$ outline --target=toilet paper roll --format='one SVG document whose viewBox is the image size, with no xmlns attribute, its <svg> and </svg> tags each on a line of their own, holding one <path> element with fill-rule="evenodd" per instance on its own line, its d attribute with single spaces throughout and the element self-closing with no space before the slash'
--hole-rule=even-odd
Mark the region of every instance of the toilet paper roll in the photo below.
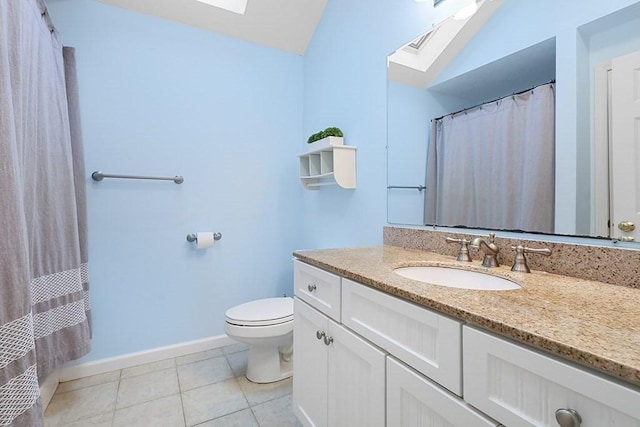
<svg viewBox="0 0 640 427">
<path fill-rule="evenodd" d="M 214 240 L 214 233 L 212 232 L 197 232 L 196 234 L 197 238 L 196 247 L 199 249 L 203 249 L 208 248 L 213 246 Z"/>
</svg>

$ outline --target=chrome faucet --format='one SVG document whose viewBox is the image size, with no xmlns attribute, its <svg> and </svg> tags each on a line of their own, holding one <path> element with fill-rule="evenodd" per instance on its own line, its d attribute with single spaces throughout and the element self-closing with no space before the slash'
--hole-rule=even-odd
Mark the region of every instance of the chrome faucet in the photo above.
<svg viewBox="0 0 640 427">
<path fill-rule="evenodd" d="M 490 233 L 488 241 L 482 237 L 477 237 L 471 240 L 470 247 L 477 249 L 482 249 L 484 253 L 484 258 L 482 264 L 485 267 L 498 267 L 499 265 L 497 258 L 499 251 L 499 247 L 494 243 L 495 237 L 495 233 Z"/>
<path fill-rule="evenodd" d="M 517 272 L 521 272 L 530 273 L 531 271 L 527 263 L 527 260 L 525 256 L 526 253 L 534 254 L 538 254 L 546 256 L 551 256 L 551 250 L 547 248 L 543 248 L 537 249 L 529 248 L 522 245 L 512 246 L 516 253 L 511 271 Z"/>
<path fill-rule="evenodd" d="M 459 261 L 472 262 L 471 258 L 469 254 L 469 245 L 470 241 L 463 237 L 459 239 L 450 237 L 446 237 L 446 243 L 460 243 L 460 248 L 456 260 Z"/>
</svg>

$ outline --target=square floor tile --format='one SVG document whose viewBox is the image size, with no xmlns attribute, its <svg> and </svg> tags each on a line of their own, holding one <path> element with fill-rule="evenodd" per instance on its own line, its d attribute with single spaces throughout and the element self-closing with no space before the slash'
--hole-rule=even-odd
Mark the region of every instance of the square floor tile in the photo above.
<svg viewBox="0 0 640 427">
<path fill-rule="evenodd" d="M 223 356 L 223 352 L 221 348 L 218 348 L 205 351 L 182 356 L 176 358 L 176 365 L 179 366 L 199 361 L 213 358 Z"/>
<path fill-rule="evenodd" d="M 172 368 L 176 366 L 175 359 L 171 358 L 155 362 L 148 363 L 135 366 L 128 368 L 122 370 L 121 378 L 128 378 L 149 373 L 153 372 L 167 369 Z"/>
<path fill-rule="evenodd" d="M 56 393 L 53 397 L 45 413 L 49 426 L 65 426 L 79 420 L 90 418 L 109 413 L 112 413 L 115 407 L 118 388 L 118 382 L 112 382 L 83 388 L 62 393 Z"/>
<path fill-rule="evenodd" d="M 292 379 L 290 378 L 273 383 L 263 384 L 254 383 L 243 377 L 236 378 L 237 379 L 241 388 L 245 395 L 250 406 L 256 405 L 267 401 L 272 400 L 291 394 L 292 390 Z"/>
<path fill-rule="evenodd" d="M 116 408 L 118 409 L 139 404 L 163 397 L 179 393 L 179 388 L 176 367 L 127 378 L 120 379 L 120 386 L 118 391 Z"/>
<path fill-rule="evenodd" d="M 182 393 L 183 407 L 188 427 L 248 408 L 248 404 L 237 381 L 234 379 L 229 380 L 186 391 Z"/>
<path fill-rule="evenodd" d="M 184 391 L 210 384 L 234 378 L 234 375 L 225 357 L 221 356 L 216 358 L 208 359 L 180 366 L 177 367 L 178 376 L 181 390 Z"/>
<path fill-rule="evenodd" d="M 274 400 L 252 407 L 252 410 L 260 427 L 297 427 L 302 426 L 293 413 L 292 399 L 291 394 L 278 399 Z"/>
<path fill-rule="evenodd" d="M 104 414 L 93 417 L 83 419 L 78 421 L 72 422 L 65 422 L 59 426 L 70 427 L 112 427 L 113 412 L 109 412 Z M 51 420 L 45 417 L 45 427 L 52 427 L 56 424 L 51 424 Z"/>
<path fill-rule="evenodd" d="M 240 411 L 197 425 L 197 427 L 259 427 L 251 409 L 247 409 Z"/>
<path fill-rule="evenodd" d="M 161 398 L 137 405 L 121 409 L 116 410 L 113 420 L 113 427 L 146 427 L 150 426 L 157 427 L 181 427 L 185 426 L 182 404 L 180 394 L 173 395 Z"/>
<path fill-rule="evenodd" d="M 248 345 L 244 343 L 239 343 L 239 342 L 228 346 L 222 347 L 222 350 L 225 355 L 230 354 L 237 353 L 235 352 L 245 351 L 249 349 L 249 345 Z"/>
<path fill-rule="evenodd" d="M 226 355 L 227 360 L 235 376 L 237 377 L 246 375 L 246 371 L 248 358 L 248 350 L 243 350 L 245 351 L 236 352 Z"/>
<path fill-rule="evenodd" d="M 120 380 L 120 370 L 115 370 L 117 371 L 113 371 L 101 374 L 86 377 L 71 381 L 61 382 L 56 389 L 56 393 L 62 393 L 87 387 L 106 383 Z"/>
</svg>

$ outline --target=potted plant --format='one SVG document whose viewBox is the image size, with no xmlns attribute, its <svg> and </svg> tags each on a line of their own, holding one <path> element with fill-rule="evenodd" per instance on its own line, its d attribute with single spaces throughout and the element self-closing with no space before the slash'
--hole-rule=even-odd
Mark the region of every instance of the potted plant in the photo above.
<svg viewBox="0 0 640 427">
<path fill-rule="evenodd" d="M 319 146 L 330 146 L 343 145 L 343 132 L 339 128 L 335 127 L 329 127 L 324 130 L 311 135 L 308 139 L 307 144 L 315 144 L 314 147 Z"/>
</svg>

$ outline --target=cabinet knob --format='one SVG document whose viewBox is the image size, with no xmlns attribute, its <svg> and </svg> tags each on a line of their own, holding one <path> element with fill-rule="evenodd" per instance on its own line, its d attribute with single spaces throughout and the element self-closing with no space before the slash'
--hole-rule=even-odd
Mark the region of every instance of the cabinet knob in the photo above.
<svg viewBox="0 0 640 427">
<path fill-rule="evenodd" d="M 568 409 L 560 408 L 555 413 L 557 421 L 560 427 L 580 427 L 581 423 L 582 423 L 582 419 L 578 412 L 572 409 Z"/>
<path fill-rule="evenodd" d="M 318 340 L 320 340 L 324 337 L 326 337 L 326 335 L 324 331 L 318 330 L 316 332 L 316 336 Z"/>
<path fill-rule="evenodd" d="M 326 345 L 328 346 L 333 343 L 333 341 L 334 341 L 332 337 L 327 337 L 325 334 L 324 339 L 325 346 Z"/>
<path fill-rule="evenodd" d="M 316 289 L 316 285 L 314 284 L 309 284 L 308 287 L 308 291 L 310 292 L 314 292 Z"/>
</svg>

